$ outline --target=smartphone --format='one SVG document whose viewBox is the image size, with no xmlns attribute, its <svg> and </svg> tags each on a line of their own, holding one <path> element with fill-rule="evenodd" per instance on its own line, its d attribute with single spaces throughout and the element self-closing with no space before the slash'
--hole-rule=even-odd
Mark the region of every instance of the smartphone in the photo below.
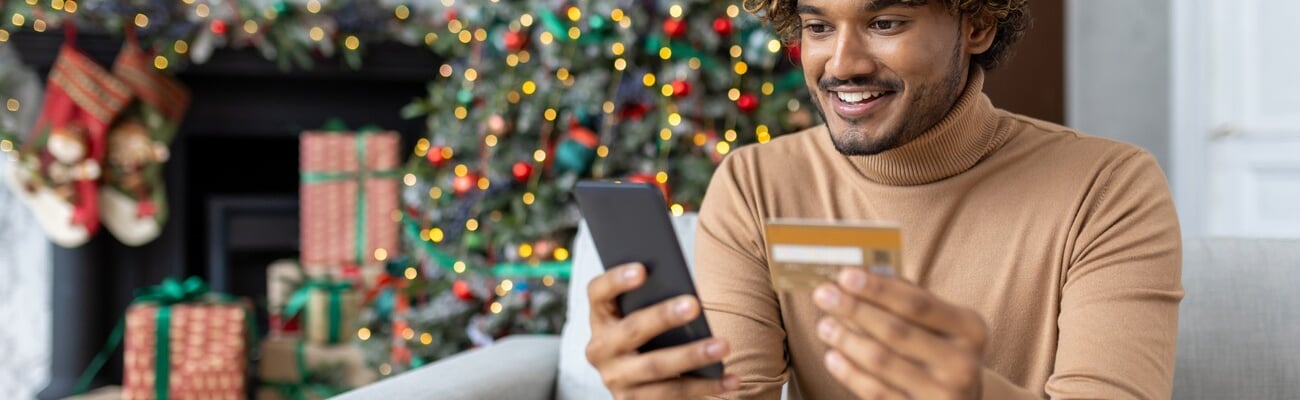
<svg viewBox="0 0 1300 400">
<path fill-rule="evenodd" d="M 619 296 L 618 303 L 623 316 L 680 295 L 698 296 L 687 264 L 673 227 L 663 195 L 657 187 L 649 184 L 596 181 L 580 181 L 574 189 L 581 213 L 587 224 L 600 259 L 606 270 L 630 262 L 645 264 L 646 278 L 642 286 Z M 637 349 L 642 353 L 684 344 L 712 336 L 702 312 L 691 322 L 658 335 Z M 685 375 L 719 380 L 723 375 L 722 363 L 715 363 L 686 373 Z"/>
</svg>

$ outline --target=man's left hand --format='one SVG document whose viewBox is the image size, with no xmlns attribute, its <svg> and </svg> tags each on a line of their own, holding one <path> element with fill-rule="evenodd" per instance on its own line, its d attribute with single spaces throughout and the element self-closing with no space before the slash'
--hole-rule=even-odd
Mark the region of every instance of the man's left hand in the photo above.
<svg viewBox="0 0 1300 400">
<path fill-rule="evenodd" d="M 950 304 L 920 288 L 898 279 L 868 274 L 860 270 L 846 269 L 838 275 L 837 284 L 823 284 L 816 289 L 813 296 L 816 304 L 830 315 L 818 322 L 818 335 L 830 348 L 823 359 L 827 368 L 836 379 L 859 398 L 876 399 L 917 399 L 966 400 L 980 398 L 981 359 L 989 328 L 976 312 Z"/>
</svg>

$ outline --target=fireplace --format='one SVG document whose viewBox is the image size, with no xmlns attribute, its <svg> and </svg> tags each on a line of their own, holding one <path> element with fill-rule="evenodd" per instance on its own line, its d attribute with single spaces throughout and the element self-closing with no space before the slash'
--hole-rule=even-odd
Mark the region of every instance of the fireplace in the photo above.
<svg viewBox="0 0 1300 400">
<path fill-rule="evenodd" d="M 265 266 L 275 259 L 296 256 L 298 249 L 298 132 L 322 126 L 327 119 L 340 118 L 352 127 L 372 123 L 402 132 L 405 149 L 425 131 L 423 119 L 403 120 L 398 113 L 402 106 L 425 93 L 426 84 L 433 78 L 439 61 L 427 50 L 394 44 L 370 45 L 362 70 L 351 70 L 338 59 L 319 60 L 312 70 L 284 72 L 252 50 L 220 50 L 204 65 L 191 66 L 177 76 L 192 91 L 193 103 L 172 146 L 173 157 L 164 170 L 171 215 L 160 238 L 137 249 L 121 245 L 104 230 L 82 248 L 54 250 L 54 345 L 50 384 L 40 398 L 62 398 L 70 393 L 73 383 L 101 346 L 129 303 L 134 290 L 160 282 L 164 277 L 202 276 L 214 289 L 255 300 L 264 328 Z M 46 76 L 63 41 L 62 33 L 19 32 L 10 38 L 27 63 Z M 77 38 L 82 49 L 103 65 L 110 65 L 122 43 L 119 37 L 91 33 Z M 97 378 L 96 385 L 121 382 L 120 349 Z"/>
</svg>

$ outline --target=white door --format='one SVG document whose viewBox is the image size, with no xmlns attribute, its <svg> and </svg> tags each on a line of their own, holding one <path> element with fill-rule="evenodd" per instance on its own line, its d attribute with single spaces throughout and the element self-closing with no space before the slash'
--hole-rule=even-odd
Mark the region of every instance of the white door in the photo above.
<svg viewBox="0 0 1300 400">
<path fill-rule="evenodd" d="M 1186 236 L 1300 237 L 1300 0 L 1174 0 L 1174 12 L 1174 92 L 1173 185 Z"/>
</svg>

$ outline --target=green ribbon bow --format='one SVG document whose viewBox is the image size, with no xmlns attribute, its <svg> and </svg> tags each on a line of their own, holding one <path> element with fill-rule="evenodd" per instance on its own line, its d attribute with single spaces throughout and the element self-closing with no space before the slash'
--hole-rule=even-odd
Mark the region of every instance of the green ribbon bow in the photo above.
<svg viewBox="0 0 1300 400">
<path fill-rule="evenodd" d="M 145 288 L 137 291 L 131 305 L 150 303 L 157 305 L 155 344 L 155 399 L 164 400 L 169 399 L 170 377 L 170 325 L 173 305 L 201 301 L 224 303 L 232 303 L 240 301 L 232 296 L 210 292 L 208 286 L 200 277 L 190 277 L 182 281 L 171 278 L 167 278 L 158 285 Z M 73 391 L 77 394 L 85 393 L 91 382 L 123 339 L 125 327 L 125 314 L 110 334 L 108 341 L 79 378 Z M 247 310 L 246 319 L 249 341 L 246 345 L 251 351 L 251 347 L 256 341 L 256 329 L 251 310 Z"/>
<path fill-rule="evenodd" d="M 354 250 L 354 262 L 359 266 L 364 264 L 366 260 L 365 248 L 366 238 L 366 211 L 367 191 L 364 184 L 371 179 L 398 179 L 401 175 L 401 171 L 394 169 L 371 171 L 367 162 L 366 140 L 371 133 L 380 130 L 376 125 L 365 125 L 356 132 L 356 143 L 355 147 L 358 163 L 356 172 L 302 172 L 301 179 L 302 184 L 317 184 L 338 181 L 356 181 L 356 222 L 354 228 L 355 237 Z M 332 120 L 325 123 L 324 130 L 341 133 L 347 130 L 346 126 L 340 120 Z"/>
<path fill-rule="evenodd" d="M 538 278 L 551 276 L 562 279 L 568 279 L 571 273 L 572 265 L 571 261 L 553 261 L 538 263 L 501 263 L 494 266 L 490 269 L 490 275 L 498 277 L 515 277 Z M 454 272 L 453 266 L 457 262 L 456 258 L 442 251 L 430 242 L 421 239 L 419 233 L 419 223 L 403 212 L 402 219 L 405 233 L 410 241 L 420 243 L 426 254 L 434 259 L 439 266 L 446 270 Z"/>
<path fill-rule="evenodd" d="M 343 318 L 342 301 L 342 295 L 353 288 L 351 282 L 314 279 L 306 279 L 303 283 L 291 296 L 286 304 L 285 311 L 286 318 L 293 318 L 303 311 L 310 299 L 310 295 L 313 290 L 321 290 L 326 293 L 328 304 L 328 319 L 327 323 L 328 329 L 328 343 L 337 343 L 341 335 L 341 323 Z M 304 316 L 303 325 L 309 326 L 309 322 Z"/>
</svg>

